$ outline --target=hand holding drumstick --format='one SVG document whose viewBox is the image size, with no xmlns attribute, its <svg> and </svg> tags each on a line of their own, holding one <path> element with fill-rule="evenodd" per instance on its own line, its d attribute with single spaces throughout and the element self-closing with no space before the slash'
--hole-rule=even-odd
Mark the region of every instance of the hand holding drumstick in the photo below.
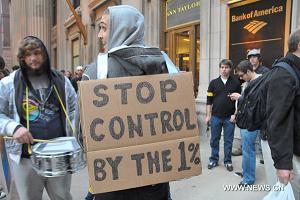
<svg viewBox="0 0 300 200">
<path fill-rule="evenodd" d="M 16 132 L 13 135 L 13 139 L 17 141 L 17 142 L 22 144 L 25 143 L 29 144 L 33 144 L 33 138 L 31 134 L 28 129 L 24 127 L 19 127 L 21 128 L 18 128 Z"/>
</svg>

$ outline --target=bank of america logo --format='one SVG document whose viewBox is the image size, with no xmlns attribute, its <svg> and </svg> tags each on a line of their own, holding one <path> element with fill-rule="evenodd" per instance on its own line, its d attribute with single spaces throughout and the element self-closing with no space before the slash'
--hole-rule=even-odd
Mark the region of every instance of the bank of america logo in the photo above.
<svg viewBox="0 0 300 200">
<path fill-rule="evenodd" d="M 268 24 L 266 22 L 253 20 L 253 21 L 250 22 L 250 23 L 243 27 L 245 29 L 250 32 L 250 33 L 255 34 L 265 26 Z"/>
</svg>

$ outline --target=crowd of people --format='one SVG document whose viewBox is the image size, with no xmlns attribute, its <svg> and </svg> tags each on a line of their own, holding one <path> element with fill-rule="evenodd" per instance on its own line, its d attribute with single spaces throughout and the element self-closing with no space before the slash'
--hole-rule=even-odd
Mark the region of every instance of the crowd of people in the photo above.
<svg viewBox="0 0 300 200">
<path fill-rule="evenodd" d="M 16 187 L 21 200 L 37 200 L 42 199 L 44 187 L 52 200 L 71 200 L 72 196 L 70 192 L 71 182 L 71 175 L 47 178 L 37 174 L 33 168 L 30 158 L 32 141 L 36 138 L 47 140 L 60 137 L 80 135 L 78 101 L 78 82 L 88 80 L 167 73 L 169 69 L 160 49 L 146 47 L 144 43 L 144 19 L 142 14 L 136 9 L 130 6 L 121 5 L 108 7 L 101 18 L 98 36 L 104 47 L 104 52 L 99 54 L 92 63 L 84 67 L 77 66 L 74 74 L 70 71 L 58 71 L 51 69 L 50 59 L 45 46 L 39 38 L 32 36 L 25 37 L 20 43 L 17 54 L 19 65 L 14 67 L 11 73 L 5 68 L 4 60 L 0 57 L 0 133 L 14 139 L 5 141 L 6 146 L 15 179 Z M 255 183 L 256 155 L 255 146 L 257 140 L 261 141 L 263 133 L 268 136 L 268 143 L 261 142 L 269 148 L 271 153 L 263 152 L 262 162 L 268 167 L 272 166 L 266 158 L 272 156 L 274 163 L 274 169 L 280 182 L 286 184 L 292 181 L 295 197 L 299 200 L 300 136 L 300 116 L 299 91 L 294 86 L 294 78 L 282 68 L 270 71 L 270 80 L 267 84 L 267 129 L 250 131 L 246 128 L 241 129 L 242 168 L 240 185 L 244 187 Z M 262 66 L 262 57 L 259 49 L 252 49 L 246 55 L 247 59 L 240 62 L 235 69 L 232 62 L 228 59 L 221 60 L 219 64 L 220 76 L 210 82 L 207 92 L 206 123 L 210 123 L 212 131 L 210 140 L 211 154 L 207 168 L 211 170 L 219 165 L 219 146 L 222 130 L 224 134 L 224 167 L 231 173 L 234 169 L 231 158 L 238 102 L 243 98 L 245 89 L 262 74 L 269 73 L 271 67 Z M 92 189 L 88 192 L 86 200 L 171 200 L 169 183 L 158 184 L 99 194 L 92 194 Z M 289 38 L 289 52 L 282 60 L 294 68 L 296 72 L 300 75 L 300 30 L 296 30 Z M 245 81 L 242 86 L 240 80 Z"/>
<path fill-rule="evenodd" d="M 233 138 L 237 112 L 241 111 L 246 106 L 251 106 L 251 102 L 247 102 L 248 104 L 240 104 L 249 93 L 245 92 L 248 88 L 259 89 L 253 86 L 257 83 L 256 79 L 264 80 L 260 95 L 264 95 L 265 109 L 265 121 L 260 129 L 255 130 L 251 127 L 240 127 L 241 143 L 241 153 L 237 153 L 242 155 L 242 172 L 236 172 L 241 178 L 240 186 L 244 187 L 255 184 L 256 178 L 256 141 L 258 141 L 258 146 L 260 157 L 260 163 L 265 165 L 265 170 L 268 184 L 272 186 L 275 185 L 277 180 L 286 186 L 290 181 L 296 199 L 300 199 L 300 135 L 299 118 L 300 112 L 299 99 L 300 89 L 297 83 L 300 79 L 300 30 L 297 30 L 290 35 L 288 42 L 288 52 L 286 56 L 274 62 L 274 66 L 266 67 L 262 65 L 262 58 L 260 49 L 251 49 L 247 54 L 247 60 L 242 60 L 233 71 L 232 62 L 226 59 L 220 61 L 219 66 L 220 72 L 220 76 L 210 82 L 207 92 L 206 119 L 207 124 L 211 123 L 211 137 L 210 142 L 211 150 L 211 154 L 207 168 L 210 170 L 218 166 L 219 156 L 219 143 L 221 136 L 222 128 L 224 137 L 224 166 L 229 171 L 233 171 L 231 159 L 231 155 L 237 152 L 232 152 Z M 278 67 L 277 63 L 284 63 L 285 67 Z M 239 79 L 243 81 L 242 88 L 239 83 Z"/>
</svg>

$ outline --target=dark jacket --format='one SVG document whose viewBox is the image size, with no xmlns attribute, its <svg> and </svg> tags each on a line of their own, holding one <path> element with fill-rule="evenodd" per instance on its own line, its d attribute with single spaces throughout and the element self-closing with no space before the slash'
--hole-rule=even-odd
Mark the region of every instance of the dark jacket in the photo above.
<svg viewBox="0 0 300 200">
<path fill-rule="evenodd" d="M 210 83 L 208 88 L 207 101 L 207 105 L 212 105 L 212 115 L 222 118 L 230 117 L 230 116 L 234 114 L 235 110 L 235 101 L 232 101 L 228 95 L 232 93 L 241 93 L 241 86 L 239 81 L 233 77 L 229 77 L 225 85 L 220 76 L 217 79 L 213 79 Z"/>
<path fill-rule="evenodd" d="M 256 68 L 255 72 L 258 74 L 263 74 L 271 70 L 269 68 L 262 65 L 260 65 Z"/>
<path fill-rule="evenodd" d="M 143 75 L 166 73 L 168 72 L 166 66 L 163 56 L 158 48 L 154 48 L 132 47 L 118 50 L 109 54 L 108 55 L 108 69 L 107 78 L 121 77 Z M 169 187 L 168 183 L 163 183 L 154 185 L 141 187 L 130 189 L 118 191 L 99 194 L 95 195 L 96 199 L 103 200 L 167 200 L 168 190 L 169 192 Z M 83 76 L 82 80 L 97 79 L 97 66 L 96 61 L 88 66 Z"/>
<path fill-rule="evenodd" d="M 289 72 L 282 68 L 277 68 L 272 71 L 266 84 L 267 106 L 267 125 L 268 141 L 271 149 L 272 157 L 274 161 L 274 165 L 276 169 L 284 169 L 291 170 L 293 165 L 292 164 L 293 153 L 300 156 L 300 103 L 299 88 L 295 88 L 295 79 Z M 299 77 L 300 71 L 300 58 L 290 53 L 288 53 L 285 58 L 279 60 L 278 62 L 284 61 L 294 68 Z"/>
</svg>

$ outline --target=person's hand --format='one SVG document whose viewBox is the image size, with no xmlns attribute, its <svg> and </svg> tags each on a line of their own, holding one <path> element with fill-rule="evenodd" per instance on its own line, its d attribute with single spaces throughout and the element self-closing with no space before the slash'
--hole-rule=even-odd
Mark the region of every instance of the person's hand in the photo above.
<svg viewBox="0 0 300 200">
<path fill-rule="evenodd" d="M 205 121 L 206 125 L 208 125 L 211 119 L 211 117 L 210 116 L 206 116 Z"/>
<path fill-rule="evenodd" d="M 235 118 L 235 114 L 233 115 L 231 115 L 230 120 L 230 122 L 235 123 L 236 122 Z"/>
<path fill-rule="evenodd" d="M 286 185 L 287 185 L 290 180 L 291 178 L 292 180 L 292 171 L 290 170 L 277 169 L 277 175 L 280 182 Z"/>
<path fill-rule="evenodd" d="M 20 129 L 19 127 L 15 133 L 14 132 L 13 138 L 19 143 L 24 144 L 22 143 L 32 144 L 33 142 L 33 138 L 31 134 L 28 129 L 24 128 L 25 127 L 20 127 Z"/>
<path fill-rule="evenodd" d="M 241 96 L 241 94 L 237 93 L 232 93 L 227 96 L 229 96 L 231 100 L 238 100 Z"/>
</svg>

